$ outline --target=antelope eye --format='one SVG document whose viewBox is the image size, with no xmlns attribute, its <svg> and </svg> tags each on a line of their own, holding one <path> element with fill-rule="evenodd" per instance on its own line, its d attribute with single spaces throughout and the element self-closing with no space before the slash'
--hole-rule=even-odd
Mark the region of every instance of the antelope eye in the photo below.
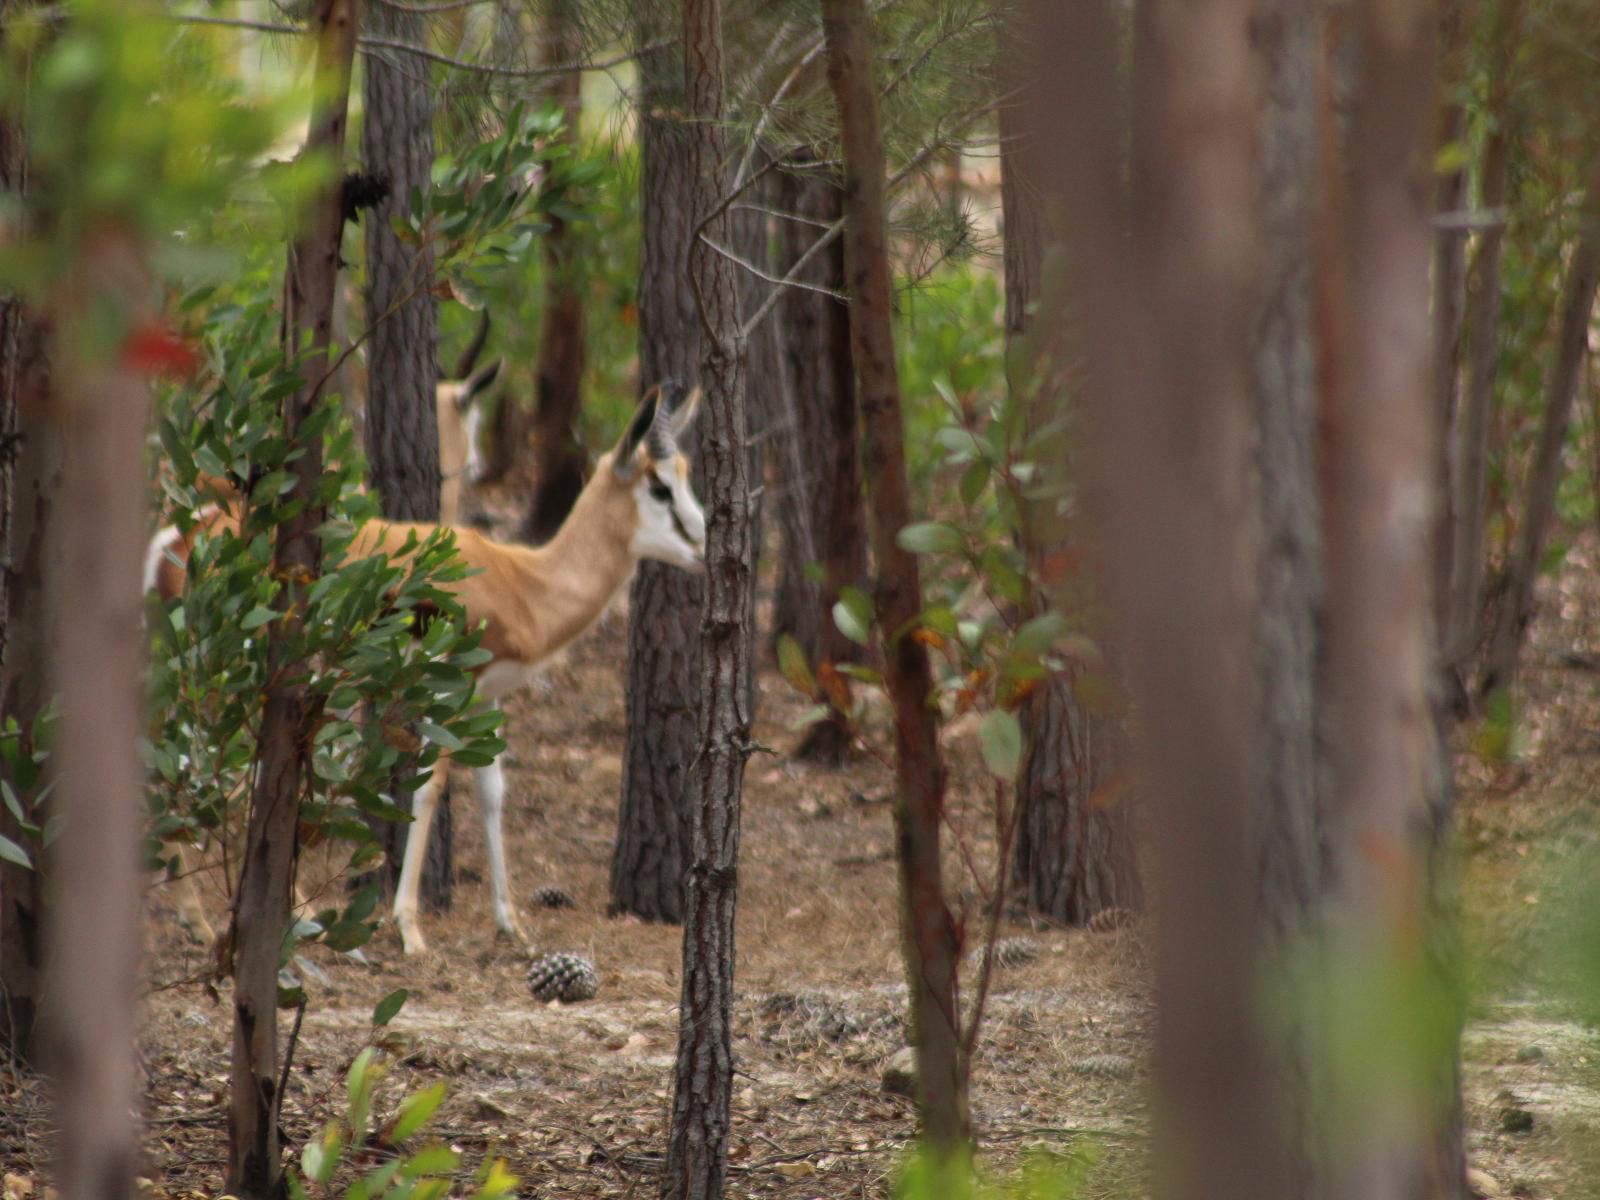
<svg viewBox="0 0 1600 1200">
<path fill-rule="evenodd" d="M 650 495 L 659 502 L 669 503 L 673 497 L 670 487 L 652 474 L 648 487 Z"/>
</svg>

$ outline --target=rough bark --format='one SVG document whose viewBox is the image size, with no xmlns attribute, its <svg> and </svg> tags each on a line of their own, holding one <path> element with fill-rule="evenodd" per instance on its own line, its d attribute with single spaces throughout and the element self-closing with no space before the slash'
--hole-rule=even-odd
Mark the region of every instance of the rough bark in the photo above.
<svg viewBox="0 0 1600 1200">
<path fill-rule="evenodd" d="M 696 753 L 702 580 L 661 564 L 641 563 L 630 592 L 629 650 L 626 683 L 627 715 L 618 834 L 611 867 L 609 911 L 674 923 L 682 919 L 683 806 Z M 692 203 L 683 113 L 683 64 L 675 46 L 642 52 L 638 60 L 642 182 L 641 207 L 642 233 L 639 308 L 640 377 L 643 388 L 670 378 L 691 386 L 699 378 L 701 328 L 688 280 L 688 249 Z M 636 0 L 637 43 L 645 47 L 670 36 L 663 0 Z"/>
<path fill-rule="evenodd" d="M 839 299 L 801 288 L 790 288 L 779 302 L 783 410 L 777 431 L 776 474 L 781 481 L 779 517 L 783 530 L 782 560 L 774 616 L 774 632 L 793 635 L 812 663 L 857 661 L 860 651 L 837 628 L 830 615 L 843 586 L 865 586 L 867 578 L 867 537 L 862 495 L 860 444 L 848 307 Z M 835 180 L 818 170 L 787 173 L 780 178 L 780 208 L 820 224 L 785 221 L 782 226 L 785 269 L 808 250 L 824 227 L 842 217 L 842 196 Z M 794 757 L 836 767 L 842 762 L 851 737 L 846 722 L 837 716 L 811 726 L 794 753 Z M 841 293 L 845 285 L 843 241 L 837 240 L 802 272 L 798 280 Z M 807 570 L 814 563 L 822 568 L 814 582 Z"/>
<path fill-rule="evenodd" d="M 522 529 L 524 539 L 541 544 L 558 531 L 583 485 L 588 461 L 575 429 L 581 406 L 585 351 L 585 336 L 581 255 L 584 250 L 564 219 L 551 213 L 549 230 L 542 237 L 544 300 L 541 312 L 532 427 L 536 468 L 533 497 Z M 544 10 L 540 44 L 541 63 L 551 65 L 578 61 L 582 51 L 577 0 L 554 0 Z M 564 114 L 563 140 L 576 146 L 581 112 L 581 72 L 567 71 L 552 76 L 544 95 L 560 105 Z"/>
<path fill-rule="evenodd" d="M 371 324 L 365 434 L 371 481 L 385 519 L 438 521 L 440 513 L 441 466 L 435 393 L 438 380 L 436 302 L 432 293 L 434 269 L 432 248 L 403 243 L 394 232 L 392 218 L 406 211 L 413 188 L 429 190 L 434 152 L 431 101 L 425 60 L 394 50 L 366 57 L 361 155 L 367 171 L 389 179 L 389 197 L 364 217 L 367 272 L 366 315 Z M 449 911 L 453 893 L 451 810 L 447 793 L 433 819 L 420 887 L 421 900 L 433 911 Z M 422 46 L 427 40 L 423 17 L 378 3 L 365 16 L 374 31 L 389 39 Z M 368 821 L 386 854 L 383 877 L 390 892 L 398 879 L 409 826 L 373 818 Z M 396 779 L 416 772 L 402 769 Z"/>
<path fill-rule="evenodd" d="M 1256 568 L 1249 461 L 1252 415 L 1248 355 L 1257 254 L 1256 96 L 1248 41 L 1250 0 L 1206 0 L 1185 6 L 1140 6 L 1135 18 L 1132 194 L 1123 187 L 1124 108 L 1117 71 L 1122 34 L 1110 3 L 1055 7 L 1041 122 L 1057 151 L 1052 180 L 1063 200 L 1065 315 L 1083 400 L 1088 519 L 1135 711 L 1143 800 L 1148 806 L 1155 937 L 1155 1119 L 1163 1157 L 1155 1193 L 1169 1197 L 1276 1197 L 1291 1194 L 1273 1144 L 1267 1057 L 1255 986 L 1255 878 L 1249 798 L 1258 684 L 1254 644 Z"/>
<path fill-rule="evenodd" d="M 43 417 L 48 382 L 42 325 L 17 296 L 0 293 L 0 715 L 14 717 L 24 734 L 23 751 L 30 754 L 32 724 L 48 703 L 48 683 L 44 649 L 51 642 L 54 611 L 42 596 L 45 546 L 61 485 L 59 447 Z M 42 865 L 37 860 L 31 870 L 0 860 L 0 1047 L 21 1062 L 37 1065 L 36 1024 L 43 994 Z M 0 120 L 0 195 L 21 206 L 28 193 L 28 164 L 21 127 Z M 26 847 L 30 843 L 6 805 L 0 805 L 0 834 Z M 22 5 L 8 0 L 0 4 L 0 45 L 11 13 Z"/>
<path fill-rule="evenodd" d="M 1088 668 L 1077 666 L 1044 679 L 1021 712 L 1026 752 L 1017 783 L 1018 825 L 1011 869 L 1022 901 L 1030 908 L 1069 925 L 1082 926 L 1103 911 L 1138 908 L 1140 895 L 1131 804 L 1125 790 L 1112 787 L 1123 745 L 1119 719 L 1103 701 L 1098 708 L 1085 703 L 1078 691 L 1095 681 L 1109 698 L 1109 680 L 1090 681 Z M 1027 114 L 1033 103 L 1026 99 L 1003 106 L 1000 113 L 1007 361 L 1014 403 L 1028 404 L 1030 431 L 1061 413 L 1066 373 L 1060 338 L 1041 337 L 1033 316 L 1041 298 L 1047 232 L 1042 212 L 1040 146 L 1030 135 Z M 1015 8 L 1001 39 L 1006 91 L 1033 86 L 1042 74 L 1033 11 Z M 1054 498 L 1028 506 L 1022 538 L 1035 580 L 1043 578 L 1049 556 L 1065 549 L 1071 533 L 1055 512 Z M 1091 589 L 1083 586 L 1049 595 L 1043 584 L 1031 600 L 1038 613 L 1053 605 L 1070 606 L 1075 620 L 1087 624 L 1093 613 Z M 1064 454 L 1046 470 L 1071 471 Z M 1037 395 L 1014 395 L 1036 381 Z"/>
<path fill-rule="evenodd" d="M 1258 874 L 1256 915 L 1266 972 L 1282 972 L 1293 961 L 1307 961 L 1315 948 L 1323 899 L 1319 648 L 1323 585 L 1319 457 L 1317 451 L 1319 388 L 1314 276 L 1323 197 L 1319 114 L 1322 97 L 1322 47 L 1317 6 L 1308 0 L 1259 0 L 1253 39 L 1261 77 L 1260 195 L 1262 270 L 1251 354 L 1252 403 L 1259 426 L 1260 615 L 1255 648 L 1260 689 L 1252 797 Z M 1294 1195 L 1310 1199 L 1320 1194 L 1315 1098 L 1317 1044 L 1311 1030 L 1316 1014 L 1304 1011 L 1271 1049 L 1275 1104 L 1282 1116 L 1278 1146 Z"/>
<path fill-rule="evenodd" d="M 742 785 L 752 722 L 751 674 L 754 543 L 745 430 L 744 339 L 740 331 L 739 298 L 731 264 L 702 241 L 689 246 L 688 259 L 701 325 L 706 407 L 701 444 L 707 524 L 706 593 L 701 630 L 698 765 L 686 805 L 682 980 L 678 1045 L 671 1119 L 661 1193 L 668 1200 L 717 1200 L 724 1194 L 733 1075 L 731 1028 L 735 955 L 734 930 Z M 692 229 L 704 228 L 704 238 L 726 247 L 730 224 L 727 214 L 711 216 L 727 186 L 723 131 L 725 82 L 721 0 L 684 0 L 682 45 L 691 135 L 688 140 Z"/>
<path fill-rule="evenodd" d="M 1507 567 L 1477 689 L 1480 698 L 1513 685 L 1526 630 L 1533 617 L 1533 590 L 1555 510 L 1556 495 L 1561 478 L 1562 455 L 1578 390 L 1600 270 L 1600 163 L 1597 159 L 1579 213 L 1582 231 L 1571 258 L 1559 308 L 1560 324 L 1555 356 L 1547 372 L 1539 440 L 1527 480 L 1516 542 Z"/>
<path fill-rule="evenodd" d="M 1362 71 L 1351 114 L 1348 198 L 1342 223 L 1345 291 L 1336 311 L 1336 384 L 1326 408 L 1327 686 L 1330 777 L 1331 942 L 1339 971 L 1412 970 L 1420 978 L 1440 975 L 1439 850 L 1447 793 L 1437 775 L 1441 754 L 1433 702 L 1433 500 L 1439 439 L 1429 301 L 1431 166 L 1436 145 L 1432 116 L 1436 15 L 1428 3 L 1397 10 L 1376 0 L 1365 0 L 1355 15 Z M 1329 1110 L 1349 1133 L 1348 1151 L 1330 1166 L 1328 1195 L 1372 1200 L 1465 1195 L 1455 1048 L 1446 1059 L 1422 1066 L 1424 1095 L 1399 1111 L 1372 1088 L 1334 1093 Z"/>
<path fill-rule="evenodd" d="M 1497 332 L 1501 300 L 1500 268 L 1504 238 L 1504 213 L 1513 130 L 1510 95 L 1523 0 L 1498 0 L 1493 31 L 1488 108 L 1490 119 L 1479 169 L 1479 207 L 1499 217 L 1481 232 L 1467 282 L 1471 306 L 1470 319 L 1468 393 L 1455 425 L 1452 452 L 1454 471 L 1451 571 L 1444 637 L 1444 666 L 1457 688 L 1464 692 L 1481 635 L 1484 570 L 1484 533 L 1489 431 L 1498 361 Z"/>
<path fill-rule="evenodd" d="M 897 791 L 895 809 L 902 925 L 919 1100 L 925 1142 L 938 1155 L 951 1155 L 965 1146 L 970 1138 L 966 1064 L 962 1061 L 955 995 L 960 942 L 943 890 L 940 842 L 946 778 L 937 741 L 937 713 L 927 704 L 933 682 L 925 645 L 909 635 L 923 606 L 917 558 L 897 545 L 897 533 L 911 522 L 899 390 L 891 323 L 893 301 L 886 228 L 885 171 L 869 20 L 862 0 L 822 0 L 829 80 L 839 113 L 844 158 L 845 256 L 853 357 L 858 375 L 872 543 L 878 574 L 873 598 L 878 625 L 884 632 L 885 680 L 895 713 Z"/>
<path fill-rule="evenodd" d="M 302 763 L 308 756 L 311 712 L 301 667 L 287 658 L 285 648 L 297 639 L 304 608 L 300 598 L 320 569 L 321 543 L 315 532 L 324 516 L 314 497 L 322 474 L 321 438 L 311 437 L 292 466 L 295 482 L 290 496 L 304 503 L 301 512 L 278 526 L 273 568 L 282 585 L 275 602 L 284 615 L 272 623 L 268 651 L 270 684 L 266 693 L 231 938 L 234 957 L 234 1009 L 228 1190 L 246 1200 L 277 1200 L 286 1194 L 278 1132 L 278 960 L 287 923 L 296 851 Z M 325 188 L 309 201 L 303 229 L 289 249 L 283 292 L 285 353 L 307 362 L 307 382 L 282 402 L 285 433 L 292 440 L 321 400 L 331 331 L 343 223 L 338 186 Z M 351 69 L 359 20 L 359 0 L 319 0 L 310 21 L 316 44 L 315 93 L 305 150 L 343 160 Z"/>
<path fill-rule="evenodd" d="M 143 803 L 138 744 L 143 725 L 142 547 L 145 531 L 143 441 L 148 400 L 147 382 L 123 366 L 101 364 L 82 346 L 100 305 L 120 313 L 132 327 L 148 319 L 152 292 L 141 249 L 125 231 L 92 231 L 53 306 L 55 332 L 49 417 L 62 452 L 60 505 L 49 534 L 46 601 L 54 612 L 72 614 L 72 635 L 55 637 L 48 650 L 51 682 L 60 707 L 50 807 L 62 830 L 49 849 L 50 867 L 45 913 L 47 1061 L 56 1089 L 58 1183 L 64 1195 L 108 1197 L 131 1195 L 139 1142 L 134 1046 L 138 1015 L 141 891 L 139 842 Z"/>
</svg>

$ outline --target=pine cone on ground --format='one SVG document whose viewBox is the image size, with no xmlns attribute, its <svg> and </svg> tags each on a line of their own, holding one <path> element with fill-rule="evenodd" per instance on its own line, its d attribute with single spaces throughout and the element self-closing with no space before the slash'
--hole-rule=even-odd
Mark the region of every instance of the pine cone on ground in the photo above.
<svg viewBox="0 0 1600 1200">
<path fill-rule="evenodd" d="M 550 909 L 575 908 L 577 903 L 571 894 L 559 886 L 548 885 L 539 888 L 534 894 L 534 903 L 539 906 Z"/>
<path fill-rule="evenodd" d="M 1003 968 L 1017 967 L 1037 959 L 1041 952 L 1038 942 L 1026 937 L 1013 937 L 996 940 L 993 951 L 995 966 Z M 979 946 L 971 953 L 974 966 L 981 965 L 985 947 Z"/>
<path fill-rule="evenodd" d="M 599 983 L 598 973 L 593 963 L 584 957 L 569 953 L 545 954 L 533 962 L 528 973 L 528 984 L 535 998 L 544 1002 L 560 999 L 564 1004 L 590 999 L 596 995 Z"/>
</svg>

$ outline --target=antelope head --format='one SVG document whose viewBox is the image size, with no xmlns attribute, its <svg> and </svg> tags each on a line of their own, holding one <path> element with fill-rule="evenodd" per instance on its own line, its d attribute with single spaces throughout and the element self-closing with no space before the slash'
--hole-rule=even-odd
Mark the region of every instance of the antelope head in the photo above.
<svg viewBox="0 0 1600 1200">
<path fill-rule="evenodd" d="M 701 393 L 698 388 L 686 394 L 682 385 L 669 381 L 653 387 L 647 394 L 611 457 L 609 469 L 618 481 L 630 488 L 639 518 L 628 549 L 636 559 L 653 559 L 696 573 L 704 572 L 705 514 L 692 489 L 690 463 L 678 444 L 697 414 Z"/>
</svg>

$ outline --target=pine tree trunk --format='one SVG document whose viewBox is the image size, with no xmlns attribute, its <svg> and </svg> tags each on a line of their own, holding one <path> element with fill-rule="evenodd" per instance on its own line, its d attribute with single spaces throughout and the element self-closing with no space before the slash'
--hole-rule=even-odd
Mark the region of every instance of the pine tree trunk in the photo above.
<svg viewBox="0 0 1600 1200">
<path fill-rule="evenodd" d="M 438 377 L 436 302 L 432 293 L 434 267 L 431 247 L 404 244 L 392 229 L 392 217 L 406 213 L 413 188 L 429 191 L 434 148 L 426 61 L 397 50 L 387 50 L 365 58 L 362 157 L 367 171 L 389 179 L 389 198 L 364 215 L 367 272 L 366 315 L 371 326 L 365 433 L 371 480 L 385 519 L 438 521 L 440 513 L 439 435 L 435 394 Z M 432 912 L 449 911 L 453 893 L 451 805 L 443 795 L 432 825 L 420 886 L 420 897 Z M 391 40 L 422 46 L 427 39 L 423 17 L 379 3 L 368 10 L 366 19 L 375 32 Z M 398 881 L 409 825 L 368 817 L 368 823 L 385 852 L 384 880 L 389 893 Z M 413 764 L 395 771 L 395 781 L 416 774 Z"/>
<path fill-rule="evenodd" d="M 1442 755 L 1433 702 L 1434 524 L 1430 508 L 1439 446 L 1433 346 L 1423 319 L 1430 304 L 1430 171 L 1435 151 L 1432 111 L 1436 24 L 1430 5 L 1415 6 L 1401 22 L 1380 0 L 1366 0 L 1357 13 L 1362 71 L 1351 117 L 1347 208 L 1343 219 L 1345 287 L 1334 325 L 1344 339 L 1331 347 L 1339 383 L 1325 411 L 1328 565 L 1326 662 L 1330 776 L 1329 859 L 1332 876 L 1332 944 L 1340 969 L 1358 974 L 1413 966 L 1421 931 L 1430 974 L 1442 977 L 1438 853 L 1449 795 L 1438 776 Z M 1349 1150 L 1330 1166 L 1330 1197 L 1373 1200 L 1465 1195 L 1456 1050 L 1423 1066 L 1429 1091 L 1405 1113 L 1363 1089 L 1334 1093 L 1329 1110 L 1350 1134 Z"/>
<path fill-rule="evenodd" d="M 1252 401 L 1259 427 L 1260 614 L 1255 650 L 1260 692 L 1252 789 L 1259 872 L 1257 906 L 1261 968 L 1270 973 L 1313 954 L 1325 889 L 1321 858 L 1323 824 L 1319 727 L 1319 652 L 1323 586 L 1320 483 L 1317 441 L 1319 386 L 1314 274 L 1318 260 L 1317 233 L 1324 195 L 1319 120 L 1323 83 L 1317 8 L 1310 0 L 1262 0 L 1257 9 L 1255 50 L 1262 76 L 1260 188 L 1263 245 L 1261 293 L 1251 350 Z M 1316 1044 L 1309 1027 L 1313 1014 L 1301 1013 L 1271 1048 L 1277 1108 L 1283 1114 L 1277 1147 L 1295 1195 L 1313 1200 L 1321 1190 L 1314 1094 Z"/>
<path fill-rule="evenodd" d="M 1482 631 L 1488 441 L 1498 362 L 1498 328 L 1501 299 L 1500 268 L 1505 233 L 1503 216 L 1481 232 L 1467 281 L 1471 301 L 1468 397 L 1456 422 L 1453 455 L 1455 465 L 1450 588 L 1444 637 L 1445 667 L 1461 690 L 1467 690 Z M 1480 208 L 1491 213 L 1505 210 L 1513 124 L 1510 102 L 1514 60 L 1519 40 L 1523 0 L 1498 0 L 1492 29 L 1489 112 L 1492 118 L 1484 141 L 1480 170 Z"/>
<path fill-rule="evenodd" d="M 893 300 L 887 241 L 884 162 L 875 67 L 868 18 L 863 0 L 822 0 L 829 80 L 839 112 L 845 168 L 845 251 L 853 356 L 858 374 L 872 543 L 878 574 L 873 606 L 884 637 L 885 680 L 896 715 L 896 827 L 902 924 L 918 1091 L 924 1138 L 938 1157 L 957 1155 L 970 1141 L 966 1064 L 962 1061 L 955 993 L 960 947 L 943 888 L 940 838 L 946 780 L 937 739 L 937 715 L 927 702 L 933 685 L 925 644 L 910 636 L 923 605 L 918 561 L 895 540 L 911 519 L 891 318 Z"/>
<path fill-rule="evenodd" d="M 745 431 L 744 354 L 738 291 L 729 260 L 702 243 L 689 246 L 688 260 L 704 336 L 702 364 L 707 409 L 701 433 L 707 516 L 706 597 L 701 633 L 698 765 L 686 803 L 682 983 L 673 1103 L 661 1195 L 669 1200 L 719 1200 L 724 1193 L 733 1077 L 731 1034 L 740 815 L 744 767 L 751 748 L 752 583 L 755 554 Z M 723 131 L 725 84 L 721 0 L 684 0 L 683 55 L 691 135 L 688 142 L 692 228 L 704 227 L 706 239 L 727 246 L 731 223 L 726 213 L 711 217 L 727 186 Z"/>
<path fill-rule="evenodd" d="M 1026 751 L 1016 790 L 1020 814 L 1011 869 L 1022 900 L 1033 910 L 1078 927 L 1110 909 L 1136 909 L 1140 902 L 1131 802 L 1112 786 L 1122 745 L 1118 717 L 1102 705 L 1098 711 L 1079 697 L 1089 672 L 1081 666 L 1045 679 L 1021 712 Z M 1031 137 L 1023 106 L 1007 103 L 1000 112 L 1008 384 L 1015 390 L 1038 378 L 1041 394 L 1013 398 L 1029 406 L 1029 429 L 1036 429 L 1061 411 L 1064 373 L 1059 339 L 1039 337 L 1032 312 L 1039 302 L 1047 234 L 1041 213 L 1039 147 Z M 1032 11 L 1015 8 L 1000 43 L 1007 90 L 1033 87 L 1043 73 Z M 1051 555 L 1063 549 L 1069 534 L 1050 501 L 1030 506 L 1025 516 L 1024 547 L 1038 579 Z M 1070 603 L 1065 587 L 1054 598 L 1042 592 L 1031 599 L 1036 611 Z M 1074 616 L 1082 620 L 1092 608 L 1086 587 L 1078 587 Z M 1112 693 L 1108 680 L 1098 680 L 1102 694 Z M 1070 470 L 1064 454 L 1055 471 Z"/>
<path fill-rule="evenodd" d="M 287 924 L 297 841 L 302 762 L 309 756 L 310 712 L 302 671 L 285 659 L 284 646 L 298 640 L 302 593 L 320 569 L 322 508 L 313 501 L 322 473 L 321 435 L 307 439 L 291 469 L 296 479 L 291 495 L 305 504 L 301 512 L 278 527 L 273 572 L 284 581 L 276 600 L 284 615 L 270 626 L 268 658 L 273 684 L 266 693 L 231 939 L 234 950 L 234 1014 L 228 1190 L 246 1200 L 279 1200 L 286 1192 L 278 1130 L 277 964 Z M 285 354 L 297 358 L 304 352 L 310 373 L 305 385 L 284 400 L 285 434 L 292 440 L 321 399 L 321 382 L 315 371 L 328 360 L 343 222 L 337 181 L 309 200 L 304 228 L 289 250 L 284 297 Z M 305 150 L 342 161 L 352 64 L 359 21 L 359 0 L 319 0 L 310 26 L 317 40 L 314 101 Z"/>
<path fill-rule="evenodd" d="M 1554 511 L 1561 476 L 1562 456 L 1579 385 L 1600 271 L 1600 234 L 1594 223 L 1600 216 L 1600 164 L 1597 160 L 1581 206 L 1584 230 L 1571 257 L 1560 306 L 1560 326 L 1555 355 L 1546 375 L 1543 417 L 1535 457 L 1529 473 L 1515 547 L 1509 561 L 1478 686 L 1480 698 L 1513 686 L 1526 630 L 1534 615 L 1533 592 Z"/>
<path fill-rule="evenodd" d="M 0 293 L 0 715 L 16 719 L 23 736 L 20 750 L 31 755 L 31 728 L 50 700 L 44 648 L 53 641 L 54 611 L 42 596 L 44 554 L 61 486 L 59 448 L 43 416 L 48 384 L 43 327 L 18 296 Z M 0 859 L 0 1048 L 23 1064 L 38 1065 L 36 1031 L 43 995 L 42 923 L 44 866 L 35 854 L 32 870 Z M 21 127 L 0 120 L 0 195 L 26 213 L 28 162 Z M 8 806 L 0 804 L 0 835 L 34 851 Z M 0 49 L 11 17 L 24 5 L 14 0 L 0 0 Z M 0 775 L 25 801 L 31 798 L 0 760 Z"/>
<path fill-rule="evenodd" d="M 1128 103 L 1118 67 L 1127 36 L 1109 2 L 1055 6 L 1036 130 L 1053 138 L 1052 182 L 1062 198 L 1064 314 L 1083 413 L 1086 518 L 1134 710 L 1141 796 L 1148 809 L 1156 1003 L 1154 1113 L 1162 1164 L 1153 1191 L 1161 1197 L 1275 1198 L 1290 1194 L 1275 1156 L 1267 1050 L 1258 1003 L 1253 914 L 1257 903 L 1250 794 L 1257 684 L 1253 638 L 1257 568 L 1250 454 L 1253 430 L 1249 354 L 1257 243 L 1256 81 L 1249 41 L 1254 5 L 1248 0 L 1202 0 L 1184 7 L 1140 6 L 1134 14 L 1133 95 Z M 1133 147 L 1132 191 L 1121 182 L 1128 143 Z"/>
<path fill-rule="evenodd" d="M 145 522 L 145 476 L 142 452 L 149 397 L 148 382 L 121 364 L 96 362 L 84 349 L 85 327 L 109 309 L 122 315 L 130 328 L 150 319 L 151 285 L 142 247 L 121 231 L 94 235 L 56 295 L 49 415 L 62 456 L 60 508 L 51 522 L 45 600 L 54 612 L 72 615 L 72 632 L 49 645 L 50 678 L 59 708 L 50 807 L 62 830 L 49 849 L 50 875 L 45 921 L 48 1061 L 57 1097 L 59 1185 L 65 1196 L 131 1195 L 139 1141 L 134 1051 L 139 1009 L 142 781 L 138 746 L 144 723 L 141 569 Z"/>
<path fill-rule="evenodd" d="M 585 249 L 560 215 L 549 215 L 551 228 L 543 235 L 544 301 L 541 311 L 533 420 L 536 472 L 533 497 L 522 530 L 525 540 L 540 544 L 556 534 L 583 486 L 587 459 L 575 429 L 581 406 L 585 351 L 585 334 L 581 256 Z M 544 10 L 540 60 L 548 67 L 579 60 L 582 51 L 577 0 L 555 0 Z M 545 94 L 560 105 L 564 114 L 563 141 L 577 146 L 581 111 L 581 73 L 575 70 L 553 75 Z"/>
<path fill-rule="evenodd" d="M 860 659 L 856 646 L 838 630 L 830 614 L 842 587 L 867 585 L 867 541 L 860 459 L 860 435 L 847 305 L 843 301 L 802 288 L 790 288 L 779 303 L 783 408 L 776 445 L 777 475 L 781 482 L 779 516 L 783 529 L 783 554 L 774 617 L 774 635 L 787 632 L 800 644 L 810 662 L 848 663 Z M 783 222 L 785 270 L 811 247 L 823 228 L 843 216 L 842 196 L 835 180 L 816 170 L 781 175 L 780 208 L 819 223 Z M 851 737 L 844 719 L 836 717 L 812 725 L 793 754 L 796 758 L 833 766 L 841 765 Z M 843 241 L 837 239 L 799 275 L 798 280 L 842 293 L 845 285 Z M 820 579 L 811 578 L 812 565 L 820 567 Z"/>
<path fill-rule="evenodd" d="M 700 665 L 699 625 L 704 581 L 662 564 L 641 562 L 629 595 L 629 649 L 626 686 L 627 716 L 618 834 L 611 867 L 609 912 L 674 923 L 682 920 L 683 811 L 697 748 Z M 688 247 L 692 209 L 692 183 L 687 160 L 682 59 L 674 45 L 645 51 L 639 57 L 642 245 L 639 290 L 639 345 L 641 386 L 673 378 L 689 386 L 699 379 L 701 326 L 688 280 Z M 647 46 L 671 36 L 664 0 L 634 0 L 637 44 Z"/>
</svg>

